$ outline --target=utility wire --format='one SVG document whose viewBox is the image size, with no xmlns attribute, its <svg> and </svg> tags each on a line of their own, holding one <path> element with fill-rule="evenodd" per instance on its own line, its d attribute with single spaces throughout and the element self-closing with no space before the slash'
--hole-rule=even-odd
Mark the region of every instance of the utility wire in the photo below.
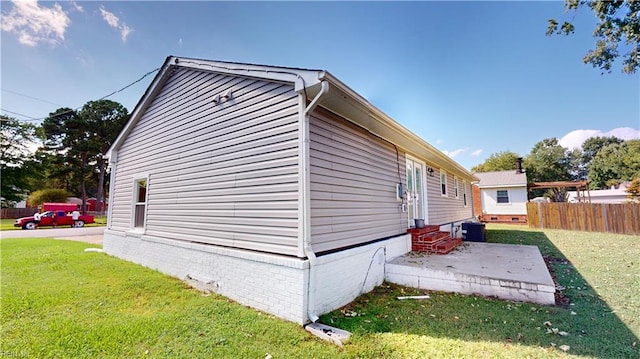
<svg viewBox="0 0 640 359">
<path fill-rule="evenodd" d="M 36 120 L 36 118 L 30 116 L 15 112 L 7 110 L 3 108 L 0 108 L 0 110 L 5 112 L 21 116 L 29 118 L 32 120 Z"/>
<path fill-rule="evenodd" d="M 105 99 L 118 93 L 123 91 L 141 81 L 145 78 L 154 73 L 159 71 L 160 67 L 155 69 L 148 72 L 138 79 L 131 83 L 98 99 L 97 101 Z M 40 121 L 45 119 L 50 116 L 36 118 L 22 114 L 2 108 L 0 108 L 2 111 L 29 118 L 28 120 L 22 120 L 25 122 L 36 121 Z M 54 116 L 59 116 L 67 114 L 78 110 L 82 108 L 81 106 L 74 109 L 57 114 Z M 41 99 L 37 99 L 46 102 L 49 102 Z M 29 97 L 31 96 L 24 95 L 23 96 Z M 7 91 L 6 89 L 2 91 Z"/>
<path fill-rule="evenodd" d="M 16 95 L 21 96 L 32 99 L 40 101 L 46 103 L 59 106 L 65 106 L 58 103 L 51 102 L 40 98 L 28 95 L 11 90 L 3 88 L 2 91 L 5 92 L 11 93 Z M 27 116 L 25 117 L 29 117 L 31 116 Z"/>
</svg>

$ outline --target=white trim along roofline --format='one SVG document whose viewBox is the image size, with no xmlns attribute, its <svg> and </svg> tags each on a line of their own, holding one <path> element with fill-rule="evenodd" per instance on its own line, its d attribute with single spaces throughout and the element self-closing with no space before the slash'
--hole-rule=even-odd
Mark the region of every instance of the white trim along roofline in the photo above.
<svg viewBox="0 0 640 359">
<path fill-rule="evenodd" d="M 400 148 L 428 162 L 428 164 L 444 168 L 451 173 L 469 181 L 475 181 L 479 179 L 448 156 L 412 132 L 371 104 L 364 98 L 328 72 L 323 70 L 315 70 L 215 61 L 169 56 L 166 60 L 134 109 L 129 120 L 109 150 L 107 156 L 111 162 L 115 162 L 117 158 L 117 150 L 122 144 L 157 93 L 176 67 L 182 67 L 246 77 L 257 78 L 286 83 L 293 83 L 297 92 L 304 92 L 308 99 L 313 98 L 321 89 L 321 81 L 326 80 L 332 85 L 329 93 L 323 96 L 319 105 L 328 110 L 335 113 L 364 128 L 373 134 L 395 144 Z"/>
<path fill-rule="evenodd" d="M 485 186 L 479 185 L 477 186 L 481 189 L 502 188 L 525 188 L 525 190 L 527 186 L 526 182 L 525 184 L 519 184 L 499 185 L 487 185 Z"/>
</svg>

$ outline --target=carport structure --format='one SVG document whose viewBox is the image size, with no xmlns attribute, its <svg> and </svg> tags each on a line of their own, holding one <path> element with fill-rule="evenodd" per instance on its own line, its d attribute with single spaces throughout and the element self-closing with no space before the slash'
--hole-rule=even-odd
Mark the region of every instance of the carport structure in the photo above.
<svg viewBox="0 0 640 359">
<path fill-rule="evenodd" d="M 542 182 L 533 182 L 527 184 L 527 190 L 528 194 L 531 190 L 538 189 L 546 189 L 551 188 L 555 189 L 562 188 L 575 188 L 576 190 L 578 202 L 590 203 L 591 199 L 589 189 L 589 181 L 585 180 L 581 181 L 564 181 Z"/>
</svg>

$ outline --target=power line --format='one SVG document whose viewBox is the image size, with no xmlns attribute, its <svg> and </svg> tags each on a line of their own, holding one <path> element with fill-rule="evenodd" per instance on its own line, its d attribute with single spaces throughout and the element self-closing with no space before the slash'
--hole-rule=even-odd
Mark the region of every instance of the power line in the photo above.
<svg viewBox="0 0 640 359">
<path fill-rule="evenodd" d="M 145 78 L 154 73 L 158 71 L 161 68 L 156 68 L 148 72 L 138 79 L 127 85 L 102 97 L 95 101 L 97 101 L 105 99 L 113 95 L 123 91 L 141 81 Z M 22 120 L 25 122 L 36 121 L 40 121 L 50 116 L 36 118 L 22 114 L 2 108 L 0 108 L 2 111 L 13 114 L 29 118 L 28 120 Z M 74 109 L 60 113 L 54 115 L 59 116 L 67 114 L 78 110 L 82 108 L 81 106 Z M 27 97 L 31 97 L 30 96 L 19 94 Z M 39 100 L 47 102 L 46 100 L 38 99 Z M 14 92 L 9 90 L 8 90 L 8 92 Z M 6 92 L 7 90 L 2 89 Z M 60 105 L 55 103 L 54 103 L 56 105 Z"/>
<path fill-rule="evenodd" d="M 59 106 L 65 106 L 58 103 L 51 102 L 40 98 L 28 95 L 11 90 L 3 88 L 2 91 L 10 93 L 32 99 L 40 101 L 46 103 Z"/>
<path fill-rule="evenodd" d="M 36 120 L 36 118 L 30 116 L 15 112 L 7 110 L 3 108 L 0 108 L 0 110 L 6 112 L 17 115 L 29 118 L 32 120 Z"/>
</svg>

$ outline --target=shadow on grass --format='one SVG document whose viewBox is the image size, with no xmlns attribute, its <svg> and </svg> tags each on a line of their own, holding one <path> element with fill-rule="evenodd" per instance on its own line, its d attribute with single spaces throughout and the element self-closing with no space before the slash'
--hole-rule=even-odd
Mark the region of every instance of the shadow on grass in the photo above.
<svg viewBox="0 0 640 359">
<path fill-rule="evenodd" d="M 436 338 L 456 339 L 467 342 L 498 342 L 507 345 L 517 345 L 555 350 L 568 349 L 568 354 L 590 356 L 602 358 L 640 358 L 640 343 L 637 337 L 607 304 L 601 296 L 581 275 L 571 262 L 553 243 L 544 232 L 523 230 L 515 229 L 487 230 L 488 242 L 535 245 L 539 248 L 559 289 L 556 306 L 545 306 L 527 303 L 519 303 L 475 296 L 426 291 L 385 283 L 343 308 L 327 314 L 321 318 L 323 322 L 362 335 L 381 333 L 401 333 Z M 426 293 L 431 297 L 426 300 L 397 300 L 397 296 L 418 295 Z M 631 279 L 625 294 L 631 299 L 638 294 Z"/>
</svg>

